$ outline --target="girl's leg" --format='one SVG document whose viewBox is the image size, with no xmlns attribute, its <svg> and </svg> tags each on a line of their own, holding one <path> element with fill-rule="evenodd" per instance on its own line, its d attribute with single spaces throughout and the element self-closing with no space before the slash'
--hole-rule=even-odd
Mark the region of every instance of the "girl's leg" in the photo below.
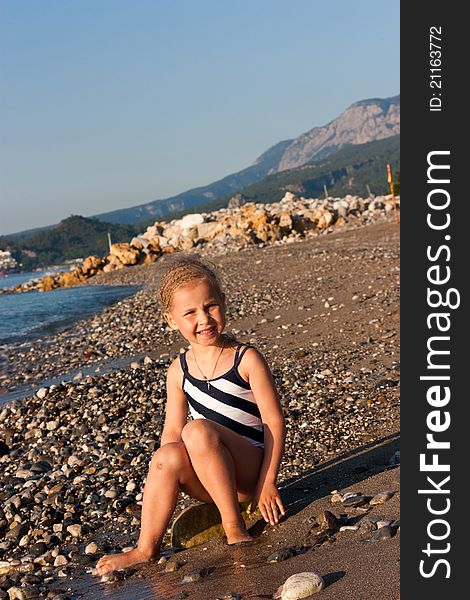
<svg viewBox="0 0 470 600">
<path fill-rule="evenodd" d="M 183 429 L 182 438 L 197 477 L 218 507 L 229 544 L 250 540 L 251 536 L 247 533 L 245 524 L 240 514 L 239 501 L 249 499 L 253 495 L 258 479 L 263 457 L 263 451 L 227 428 L 211 421 L 204 419 L 197 419 L 187 424 Z"/>
<path fill-rule="evenodd" d="M 206 502 L 212 502 L 211 498 L 198 479 L 192 467 L 183 442 L 168 443 L 156 451 L 151 461 L 144 490 L 141 521 L 141 531 L 138 542 L 137 547 L 129 552 L 103 556 L 98 562 L 96 568 L 99 576 L 115 570 L 128 568 L 136 564 L 147 561 L 158 556 L 162 540 L 176 505 L 180 486 L 197 499 Z"/>
</svg>

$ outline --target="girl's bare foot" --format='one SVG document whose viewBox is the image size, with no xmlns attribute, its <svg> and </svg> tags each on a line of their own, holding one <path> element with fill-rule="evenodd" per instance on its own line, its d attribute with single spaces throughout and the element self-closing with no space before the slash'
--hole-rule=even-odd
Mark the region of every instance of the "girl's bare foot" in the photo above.
<svg viewBox="0 0 470 600">
<path fill-rule="evenodd" d="M 116 554 L 105 555 L 99 560 L 96 566 L 97 574 L 101 576 L 116 570 L 121 570 L 129 568 L 141 563 L 146 562 L 158 556 L 158 552 L 153 554 L 145 553 L 137 547 L 129 551 Z"/>
<path fill-rule="evenodd" d="M 226 534 L 227 542 L 229 545 L 252 541 L 253 537 L 247 532 L 245 525 L 241 525 L 237 523 L 238 524 L 230 524 L 224 525 L 224 529 Z"/>
</svg>

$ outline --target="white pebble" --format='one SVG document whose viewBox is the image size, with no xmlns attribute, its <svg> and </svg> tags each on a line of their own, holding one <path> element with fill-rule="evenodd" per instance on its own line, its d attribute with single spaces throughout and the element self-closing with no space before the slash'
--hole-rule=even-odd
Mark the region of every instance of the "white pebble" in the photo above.
<svg viewBox="0 0 470 600">
<path fill-rule="evenodd" d="M 289 577 L 285 582 L 282 589 L 281 600 L 299 600 L 305 598 L 321 591 L 324 587 L 324 582 L 321 576 L 313 572 L 304 572 L 295 574 Z"/>
</svg>

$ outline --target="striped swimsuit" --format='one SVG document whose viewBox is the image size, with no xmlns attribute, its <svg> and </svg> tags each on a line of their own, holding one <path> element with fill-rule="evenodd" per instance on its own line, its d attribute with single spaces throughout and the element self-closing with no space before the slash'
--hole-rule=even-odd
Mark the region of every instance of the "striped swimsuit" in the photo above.
<svg viewBox="0 0 470 600">
<path fill-rule="evenodd" d="M 189 406 L 192 419 L 206 418 L 220 424 L 237 433 L 257 447 L 264 448 L 264 442 L 263 427 L 260 413 L 250 386 L 240 375 L 238 371 L 238 366 L 245 352 L 250 347 L 246 345 L 240 353 L 243 343 L 237 346 L 233 367 L 228 372 L 210 381 L 209 387 L 206 380 L 197 379 L 189 373 L 186 357 L 186 352 L 179 355 L 183 374 L 183 387 Z"/>
</svg>

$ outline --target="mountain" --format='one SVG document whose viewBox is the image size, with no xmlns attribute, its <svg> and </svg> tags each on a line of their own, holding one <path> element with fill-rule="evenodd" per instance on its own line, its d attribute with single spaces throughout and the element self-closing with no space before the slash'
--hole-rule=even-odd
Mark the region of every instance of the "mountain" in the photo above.
<svg viewBox="0 0 470 600">
<path fill-rule="evenodd" d="M 276 169 L 284 152 L 293 140 L 286 140 L 278 143 L 265 152 L 249 167 L 206 186 L 198 187 L 169 198 L 154 201 L 133 207 L 95 215 L 96 219 L 119 223 L 134 223 L 152 218 L 156 220 L 169 214 L 195 208 L 201 205 L 212 201 L 219 197 L 234 194 L 240 189 L 263 178 L 269 173 Z"/>
<path fill-rule="evenodd" d="M 284 196 L 286 191 L 290 191 L 297 195 L 311 198 L 324 197 L 324 186 L 326 186 L 329 195 L 339 197 L 348 194 L 355 194 L 365 197 L 369 196 L 367 186 L 376 195 L 389 193 L 386 165 L 390 163 L 396 184 L 400 165 L 400 136 L 396 135 L 391 137 L 358 145 L 349 144 L 321 159 L 317 159 L 299 167 L 278 172 L 268 176 L 262 180 L 242 189 L 240 193 L 254 201 L 262 203 L 277 202 Z M 225 205 L 230 198 L 226 197 L 218 200 L 221 205 Z"/>
<path fill-rule="evenodd" d="M 360 101 L 353 104 L 337 118 L 323 127 L 316 127 L 294 139 L 284 152 L 277 168 L 277 172 L 298 167 L 315 159 L 319 159 L 328 155 L 348 144 L 362 144 L 372 141 L 386 138 L 400 133 L 400 97 L 396 96 L 385 99 L 373 99 Z"/>
<path fill-rule="evenodd" d="M 336 119 L 322 127 L 316 127 L 294 139 L 281 141 L 264 152 L 251 166 L 208 185 L 192 189 L 174 196 L 127 208 L 95 215 L 97 219 L 117 223 L 131 223 L 151 219 L 156 220 L 165 217 L 170 213 L 178 213 L 191 210 L 201 210 L 200 207 L 212 203 L 219 198 L 232 195 L 270 175 L 300 166 L 313 160 L 324 158 L 349 144 L 361 144 L 397 135 L 400 130 L 400 96 L 395 96 L 390 98 L 382 99 L 375 98 L 356 102 L 347 109 Z"/>
</svg>

